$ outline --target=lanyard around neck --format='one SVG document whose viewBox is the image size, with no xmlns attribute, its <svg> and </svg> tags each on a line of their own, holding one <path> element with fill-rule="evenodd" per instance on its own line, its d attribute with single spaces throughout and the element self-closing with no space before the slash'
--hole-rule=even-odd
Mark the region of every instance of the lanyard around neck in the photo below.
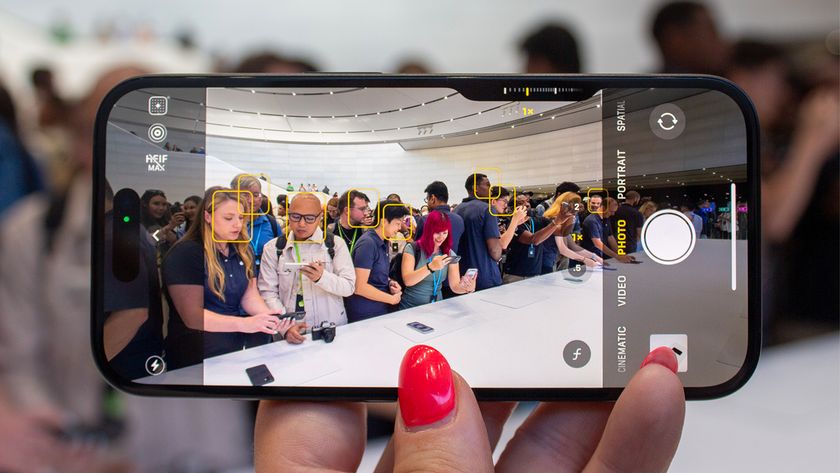
<svg viewBox="0 0 840 473">
<path fill-rule="evenodd" d="M 358 228 L 354 229 L 353 237 L 350 246 L 349 251 L 352 256 L 354 248 L 358 234 Z M 347 239 L 340 221 L 337 224 L 339 232 L 343 239 Z"/>
</svg>

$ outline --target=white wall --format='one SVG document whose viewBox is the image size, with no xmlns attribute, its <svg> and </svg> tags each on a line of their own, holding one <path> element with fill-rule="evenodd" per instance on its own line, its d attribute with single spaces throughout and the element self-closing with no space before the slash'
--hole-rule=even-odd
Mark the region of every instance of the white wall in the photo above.
<svg viewBox="0 0 840 473">
<path fill-rule="evenodd" d="M 343 145 L 308 145 L 241 140 L 207 136 L 207 182 L 230 182 L 230 165 L 251 173 L 263 172 L 271 177 L 273 183 L 284 186 L 290 180 L 296 189 L 300 183 L 316 183 L 320 189 L 326 184 L 334 192 L 342 192 L 352 187 L 379 189 L 382 198 L 393 192 L 400 194 L 404 201 L 418 206 L 422 205 L 426 185 L 435 180 L 443 180 L 450 189 L 450 202 L 457 202 L 466 196 L 464 180 L 477 166 L 502 168 L 501 184 L 520 186 L 546 184 L 553 185 L 564 180 L 581 181 L 601 179 L 601 123 L 597 123 L 516 139 L 444 148 L 405 151 L 397 144 Z M 495 185 L 499 180 L 496 171 L 484 171 Z M 215 165 L 211 158 L 219 159 L 223 164 Z M 368 193 L 371 200 L 375 199 L 375 193 Z"/>
</svg>

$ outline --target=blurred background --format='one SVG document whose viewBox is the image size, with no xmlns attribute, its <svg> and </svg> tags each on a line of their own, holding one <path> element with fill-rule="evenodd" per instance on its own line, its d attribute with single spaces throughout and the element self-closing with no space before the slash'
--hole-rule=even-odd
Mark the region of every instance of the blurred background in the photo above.
<svg viewBox="0 0 840 473">
<path fill-rule="evenodd" d="M 144 73 L 373 71 L 394 72 L 673 72 L 718 74 L 736 82 L 753 98 L 762 126 L 762 277 L 766 352 L 753 381 L 727 400 L 689 405 L 683 443 L 674 462 L 678 471 L 780 471 L 840 471 L 839 442 L 838 286 L 840 185 L 838 98 L 840 87 L 840 6 L 836 0 L 705 2 L 618 1 L 578 2 L 537 1 L 499 2 L 468 0 L 457 2 L 306 1 L 260 2 L 244 0 L 222 9 L 195 0 L 124 3 L 100 0 L 54 1 L 0 0 L 0 459 L 0 472 L 37 471 L 250 471 L 254 405 L 243 402 L 140 399 L 119 394 L 104 385 L 93 367 L 88 348 L 91 129 L 96 108 L 104 93 L 123 78 Z M 381 446 L 390 422 L 371 423 L 371 453 Z M 752 456 L 743 444 L 754 441 L 760 448 Z M 518 408 L 520 421 L 532 406 Z"/>
</svg>

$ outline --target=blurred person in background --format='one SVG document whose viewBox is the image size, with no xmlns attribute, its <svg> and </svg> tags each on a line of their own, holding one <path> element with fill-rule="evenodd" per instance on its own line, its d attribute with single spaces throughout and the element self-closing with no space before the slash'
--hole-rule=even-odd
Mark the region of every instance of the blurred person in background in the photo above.
<svg viewBox="0 0 840 473">
<path fill-rule="evenodd" d="M 336 197 L 332 197 L 327 203 L 327 226 L 331 225 L 339 218 L 338 203 L 339 199 Z"/>
<path fill-rule="evenodd" d="M 531 32 L 522 42 L 520 46 L 526 57 L 525 73 L 580 73 L 582 69 L 578 44 L 574 34 L 565 26 L 553 23 L 549 23 Z"/>
<path fill-rule="evenodd" d="M 35 161 L 25 147 L 20 135 L 15 105 L 9 92 L 0 83 L 0 190 L 0 215 L 17 200 L 31 193 L 43 190 L 44 186 L 43 179 Z"/>
<path fill-rule="evenodd" d="M 176 236 L 181 239 L 195 219 L 201 202 L 201 196 L 193 195 L 186 198 L 182 206 L 184 218 L 184 222 L 176 228 Z"/>
<path fill-rule="evenodd" d="M 53 73 L 51 69 L 44 67 L 39 67 L 33 70 L 31 78 L 31 82 L 35 92 L 38 109 L 37 123 L 40 128 L 61 127 L 67 126 L 69 117 L 70 108 L 66 102 L 61 97 L 55 87 Z"/>
<path fill-rule="evenodd" d="M 141 223 L 148 233 L 153 236 L 159 248 L 161 255 L 165 253 L 177 239 L 176 229 L 185 222 L 185 217 L 183 211 L 170 216 L 169 208 L 169 204 L 163 191 L 154 189 L 150 189 L 145 191 L 141 197 Z"/>
<path fill-rule="evenodd" d="M 233 68 L 231 72 L 242 73 L 261 73 L 284 74 L 294 73 L 317 72 L 318 68 L 306 59 L 298 58 L 290 58 L 284 57 L 275 53 L 266 51 L 262 52 L 254 53 L 245 57 L 238 65 Z"/>
<path fill-rule="evenodd" d="M 688 1 L 669 2 L 661 6 L 654 15 L 651 26 L 651 33 L 661 55 L 661 66 L 658 71 L 662 73 L 696 73 L 722 75 L 728 63 L 729 48 L 726 42 L 720 35 L 712 14 L 708 8 L 700 3 Z"/>
<path fill-rule="evenodd" d="M 799 66 L 808 70 L 807 76 L 796 72 L 790 56 L 782 47 L 758 39 L 744 39 L 735 43 L 727 76 L 747 92 L 757 111 L 761 128 L 762 212 L 762 249 L 765 344 L 777 343 L 827 329 L 837 330 L 840 306 L 836 298 L 802 298 L 795 295 L 805 293 L 834 293 L 840 283 L 836 270 L 819 273 L 819 277 L 803 277 L 798 267 L 820 268 L 828 261 L 840 260 L 838 233 L 838 202 L 840 198 L 840 122 L 838 57 L 825 52 L 810 56 L 810 62 Z M 738 221 L 730 223 L 728 214 L 721 223 L 721 231 L 734 232 L 741 238 L 746 230 L 742 221 L 743 213 L 738 212 Z M 817 253 L 801 252 L 801 248 L 821 248 Z"/>
<path fill-rule="evenodd" d="M 68 178 L 67 171 L 71 166 L 72 156 L 68 156 L 68 150 L 71 146 L 72 134 L 72 125 L 70 121 L 71 102 L 64 99 L 56 88 L 52 69 L 45 66 L 38 66 L 31 71 L 30 78 L 36 108 L 30 122 L 34 121 L 34 126 L 27 131 L 27 145 L 42 168 L 45 177 L 49 185 L 64 186 Z"/>
<path fill-rule="evenodd" d="M 108 387 L 94 365 L 90 351 L 90 277 L 91 179 L 94 117 L 104 94 L 123 80 L 146 72 L 132 66 L 110 70 L 100 78 L 91 92 L 74 111 L 70 121 L 75 124 L 73 148 L 65 151 L 74 157 L 68 185 L 51 193 L 35 193 L 19 201 L 4 214 L 0 231 L 0 395 L 17 412 L 47 412 L 67 429 L 77 426 L 117 435 L 81 471 L 97 471 L 97 465 L 112 455 L 126 457 L 137 472 L 181 471 L 188 465 L 194 472 L 208 472 L 245 466 L 250 463 L 248 414 L 244 403 L 215 400 L 154 399 L 120 395 Z M 44 456 L 29 457 L 28 469 L 36 468 L 50 452 L 44 451 Z M 19 231 L 22 227 L 31 229 L 23 245 Z M 62 463 L 54 471 L 72 471 L 71 465 Z M 23 441 L 27 433 L 21 429 L 16 436 Z M 114 429 L 114 423 L 124 427 Z"/>
<path fill-rule="evenodd" d="M 396 73 L 401 74 L 427 74 L 432 71 L 430 67 L 421 60 L 412 58 L 404 60 L 396 67 Z"/>
<path fill-rule="evenodd" d="M 639 207 L 639 211 L 642 215 L 645 222 L 652 214 L 658 210 L 657 204 L 655 202 L 648 200 L 650 201 L 645 202 Z"/>
</svg>

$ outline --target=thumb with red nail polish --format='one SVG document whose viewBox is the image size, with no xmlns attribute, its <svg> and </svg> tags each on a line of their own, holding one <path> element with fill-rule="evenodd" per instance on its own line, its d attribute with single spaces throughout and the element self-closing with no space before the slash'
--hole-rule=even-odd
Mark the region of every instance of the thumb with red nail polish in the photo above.
<svg viewBox="0 0 840 473">
<path fill-rule="evenodd" d="M 657 364 L 663 366 L 676 373 L 678 369 L 678 361 L 676 355 L 670 347 L 662 346 L 651 351 L 643 361 L 640 368 L 642 368 L 650 364 Z"/>
<path fill-rule="evenodd" d="M 418 345 L 409 349 L 404 356 L 400 369 L 398 390 L 399 408 L 393 440 L 393 468 L 386 464 L 380 464 L 376 471 L 392 471 L 489 472 L 493 471 L 492 455 L 483 418 L 471 389 L 459 375 L 452 371 L 446 358 L 434 348 L 424 345 Z"/>
</svg>

